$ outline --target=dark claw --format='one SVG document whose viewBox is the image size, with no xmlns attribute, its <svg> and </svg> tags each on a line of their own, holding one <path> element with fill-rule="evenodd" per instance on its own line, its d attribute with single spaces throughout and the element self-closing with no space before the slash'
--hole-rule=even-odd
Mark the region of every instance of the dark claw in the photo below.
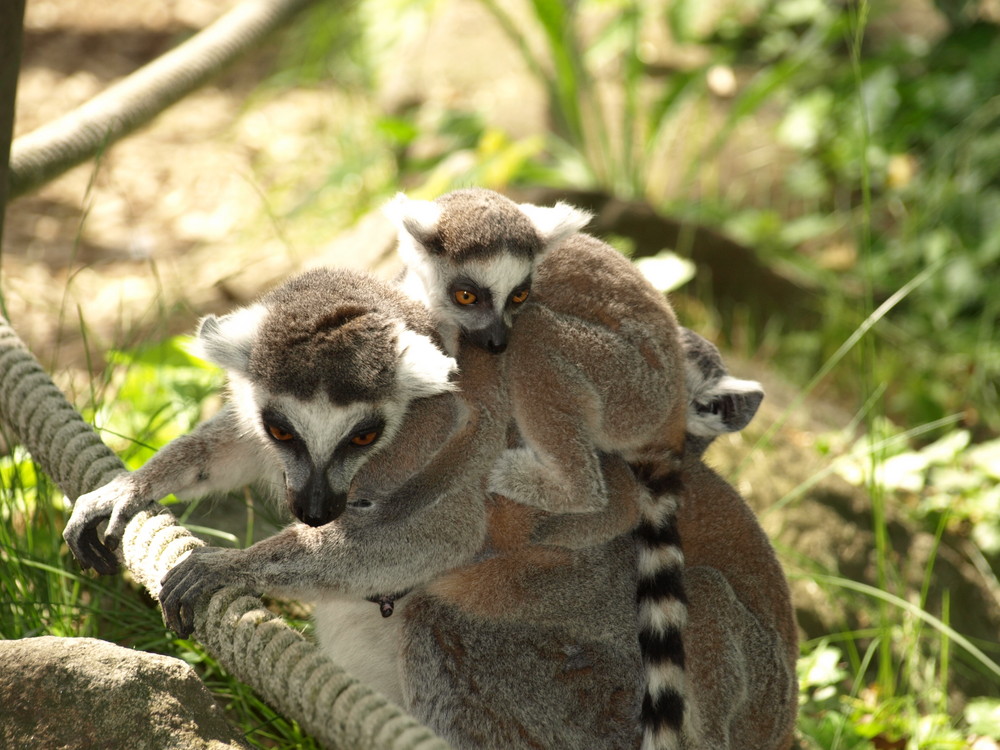
<svg viewBox="0 0 1000 750">
<path fill-rule="evenodd" d="M 72 552 L 84 570 L 92 568 L 100 575 L 111 575 L 119 572 L 119 563 L 112 550 L 105 546 L 100 540 L 97 529 L 100 519 L 92 524 L 85 527 L 74 541 L 67 540 Z"/>
</svg>

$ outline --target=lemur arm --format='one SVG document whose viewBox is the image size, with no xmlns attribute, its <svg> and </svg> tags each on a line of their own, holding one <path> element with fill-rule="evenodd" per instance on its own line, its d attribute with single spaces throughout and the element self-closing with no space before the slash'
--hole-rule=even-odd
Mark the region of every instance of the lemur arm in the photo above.
<svg viewBox="0 0 1000 750">
<path fill-rule="evenodd" d="M 112 553 L 117 549 L 126 525 L 136 513 L 171 493 L 184 498 L 194 498 L 213 493 L 228 491 L 264 478 L 274 470 L 273 462 L 265 455 L 260 443 L 245 432 L 231 406 L 227 405 L 211 419 L 198 425 L 193 431 L 170 442 L 138 470 L 120 475 L 104 486 L 77 498 L 63 537 L 84 569 L 92 567 L 102 574 L 117 572 L 117 564 Z M 109 521 L 102 542 L 98 534 L 98 526 L 105 521 Z"/>
<path fill-rule="evenodd" d="M 255 593 L 272 592 L 300 595 L 320 591 L 334 591 L 364 598 L 381 594 L 407 591 L 468 560 L 482 547 L 486 531 L 484 494 L 457 487 L 432 503 L 416 503 L 416 507 L 387 502 L 366 509 L 351 507 L 336 521 L 317 528 L 297 523 L 243 550 L 200 547 L 175 567 L 163 578 L 160 598 L 166 624 L 184 637 L 193 632 L 195 607 L 214 592 L 226 586 L 238 586 Z"/>
</svg>

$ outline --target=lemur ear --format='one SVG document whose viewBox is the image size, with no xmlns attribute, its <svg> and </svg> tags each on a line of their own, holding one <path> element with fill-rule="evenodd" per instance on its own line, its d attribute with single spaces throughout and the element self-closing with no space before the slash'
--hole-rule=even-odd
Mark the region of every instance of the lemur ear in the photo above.
<svg viewBox="0 0 1000 750">
<path fill-rule="evenodd" d="M 682 327 L 680 331 L 684 356 L 685 378 L 688 400 L 688 409 L 686 431 L 690 435 L 706 439 L 704 446 L 720 434 L 742 430 L 754 417 L 764 396 L 762 386 L 757 381 L 743 380 L 730 376 L 717 347 L 706 339 L 690 329 Z"/>
<path fill-rule="evenodd" d="M 701 392 L 695 400 L 690 401 L 687 420 L 687 432 L 693 435 L 712 438 L 723 433 L 738 432 L 748 425 L 755 415 L 764 397 L 764 392 L 760 382 L 739 379 L 725 374 L 712 386 Z"/>
<path fill-rule="evenodd" d="M 520 209 L 532 223 L 543 242 L 544 248 L 543 254 L 557 247 L 570 236 L 582 230 L 590 221 L 592 217 L 591 213 L 560 201 L 553 207 L 545 207 L 532 204 L 519 204 Z"/>
<path fill-rule="evenodd" d="M 257 304 L 220 317 L 213 315 L 206 316 L 200 323 L 195 344 L 196 353 L 204 359 L 227 370 L 247 374 L 253 341 L 258 334 L 261 323 L 267 312 L 265 306 Z"/>
<path fill-rule="evenodd" d="M 404 328 L 398 333 L 397 346 L 399 355 L 397 377 L 398 384 L 403 393 L 410 398 L 421 398 L 455 390 L 457 386 L 450 376 L 458 370 L 457 361 L 444 353 L 429 337 Z"/>
<path fill-rule="evenodd" d="M 430 201 L 411 199 L 402 193 L 398 193 L 383 209 L 384 214 L 393 221 L 400 233 L 400 249 L 403 250 L 405 235 L 412 239 L 415 246 L 430 254 L 437 254 L 442 250 L 438 235 L 438 224 L 441 214 L 440 206 L 434 202 Z"/>
</svg>

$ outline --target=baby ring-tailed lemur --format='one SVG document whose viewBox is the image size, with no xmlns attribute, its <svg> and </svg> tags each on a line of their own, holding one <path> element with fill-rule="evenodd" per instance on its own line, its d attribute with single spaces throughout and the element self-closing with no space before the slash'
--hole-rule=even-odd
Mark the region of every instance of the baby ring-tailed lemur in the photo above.
<svg viewBox="0 0 1000 750">
<path fill-rule="evenodd" d="M 118 569 L 114 554 L 127 521 L 139 510 L 169 494 L 194 497 L 247 484 L 252 478 L 268 484 L 285 498 L 292 515 L 310 526 L 324 525 L 344 512 L 351 480 L 363 463 L 392 439 L 412 401 L 454 390 L 455 360 L 440 349 L 438 336 L 424 307 L 369 276 L 344 270 L 319 269 L 297 276 L 248 307 L 222 317 L 208 316 L 201 323 L 196 342 L 204 358 L 227 370 L 230 396 L 225 407 L 214 417 L 157 452 L 143 467 L 77 499 L 64 536 L 81 564 L 107 574 Z M 103 544 L 98 535 L 98 524 L 108 521 Z"/>
<path fill-rule="evenodd" d="M 489 488 L 501 496 L 557 513 L 594 512 L 608 506 L 608 496 L 601 465 L 601 454 L 620 454 L 652 491 L 652 500 L 642 504 L 637 535 L 641 546 L 638 597 L 640 641 L 648 675 L 642 713 L 645 748 L 679 748 L 684 709 L 682 630 L 686 619 L 682 555 L 675 519 L 681 488 L 681 463 L 685 442 L 685 376 L 678 325 L 668 302 L 627 259 L 608 245 L 581 232 L 591 215 L 563 203 L 551 208 L 517 204 L 490 190 L 470 189 L 451 192 L 432 202 L 411 200 L 401 194 L 386 208 L 399 230 L 399 252 L 407 267 L 400 288 L 428 306 L 452 354 L 464 343 L 504 355 L 515 420 L 523 445 L 504 451 L 493 471 Z"/>
</svg>

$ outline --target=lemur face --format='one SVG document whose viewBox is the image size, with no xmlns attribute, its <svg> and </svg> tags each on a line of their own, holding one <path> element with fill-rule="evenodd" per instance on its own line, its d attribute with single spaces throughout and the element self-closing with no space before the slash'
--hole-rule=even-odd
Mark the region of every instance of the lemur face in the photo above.
<svg viewBox="0 0 1000 750">
<path fill-rule="evenodd" d="M 321 526 L 338 518 L 346 509 L 349 490 L 356 474 L 369 458 L 391 442 L 410 402 L 392 400 L 379 404 L 360 402 L 344 405 L 333 404 L 323 392 L 308 401 L 286 394 L 273 394 L 254 389 L 253 408 L 246 417 L 259 437 L 279 459 L 284 470 L 286 503 L 295 517 L 311 526 Z"/>
<path fill-rule="evenodd" d="M 430 310 L 451 354 L 460 340 L 495 354 L 504 352 L 516 312 L 529 298 L 532 273 L 547 253 L 589 222 L 590 215 L 564 203 L 550 208 L 515 203 L 491 190 L 467 189 L 452 192 L 434 201 L 411 200 L 400 193 L 385 209 L 399 229 L 399 253 L 408 270 L 400 286 L 409 296 L 422 302 Z"/>
<path fill-rule="evenodd" d="M 460 330 L 463 339 L 474 346 L 494 354 L 502 353 L 506 349 L 509 333 L 516 314 L 529 297 L 533 264 L 517 256 L 501 254 L 494 258 L 469 262 L 463 265 L 443 269 L 440 288 L 444 290 L 444 299 L 439 301 L 439 317 L 447 316 L 453 326 Z"/>
<path fill-rule="evenodd" d="M 392 302 L 395 291 L 369 277 L 319 269 L 296 277 L 264 298 L 262 302 L 218 319 L 211 315 L 203 321 L 197 340 L 204 357 L 228 370 L 231 401 L 248 433 L 256 435 L 284 468 L 286 500 L 293 515 L 311 527 L 326 524 L 344 512 L 353 477 L 370 457 L 391 442 L 412 401 L 454 390 L 455 360 L 443 353 L 426 333 L 409 328 L 405 307 Z M 424 322 L 417 327 L 431 331 L 423 311 Z"/>
</svg>

